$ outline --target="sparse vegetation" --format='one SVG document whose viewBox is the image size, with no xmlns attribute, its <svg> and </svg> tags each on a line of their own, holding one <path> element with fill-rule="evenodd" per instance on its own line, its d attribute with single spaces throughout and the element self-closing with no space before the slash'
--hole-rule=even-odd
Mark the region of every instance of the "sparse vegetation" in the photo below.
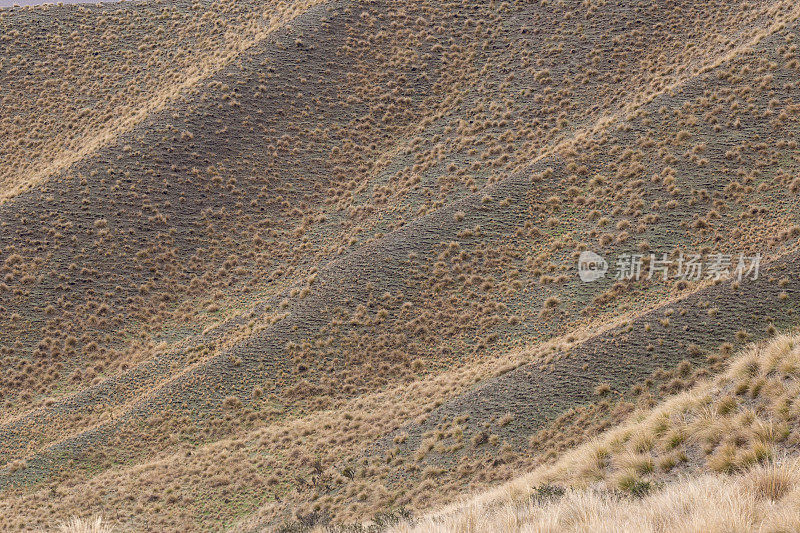
<svg viewBox="0 0 800 533">
<path fill-rule="evenodd" d="M 431 510 L 534 471 L 507 508 L 496 508 L 470 523 L 515 517 L 517 527 L 589 504 L 593 520 L 632 520 L 650 502 L 654 521 L 669 513 L 684 474 L 687 494 L 752 495 L 748 527 L 786 524 L 759 519 L 768 499 L 783 510 L 793 502 L 796 431 L 795 348 L 776 344 L 758 357 L 735 352 L 798 326 L 800 210 L 798 6 L 790 0 L 762 2 L 522 2 L 262 0 L 139 2 L 0 8 L 0 154 L 0 531 L 79 529 L 155 531 L 382 530 L 410 520 L 425 528 Z M 598 253 L 608 261 L 606 276 L 585 284 L 574 269 L 584 251 Z M 641 259 L 641 276 L 616 275 L 623 253 Z M 738 271 L 738 254 L 762 254 L 759 275 Z M 693 253 L 718 270 L 686 276 Z M 72 519 L 103 514 L 104 521 Z"/>
</svg>

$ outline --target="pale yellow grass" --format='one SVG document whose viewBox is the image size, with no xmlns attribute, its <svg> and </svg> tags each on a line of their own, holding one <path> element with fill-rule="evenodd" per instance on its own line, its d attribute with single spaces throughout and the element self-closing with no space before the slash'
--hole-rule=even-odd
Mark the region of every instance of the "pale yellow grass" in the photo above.
<svg viewBox="0 0 800 533">
<path fill-rule="evenodd" d="M 416 524 L 402 524 L 394 529 L 394 533 L 549 532 L 574 531 L 609 532 L 701 532 L 768 531 L 800 531 L 800 471 L 794 461 L 783 465 L 759 467 L 739 476 L 709 475 L 670 483 L 643 499 L 622 497 L 606 491 L 586 489 L 570 489 L 561 499 L 540 503 L 532 500 L 514 503 L 519 499 L 510 492 L 503 497 L 502 491 L 495 493 L 497 500 L 494 506 L 487 506 L 485 502 L 474 501 L 454 513 L 427 518 Z"/>
<path fill-rule="evenodd" d="M 61 525 L 57 531 L 60 533 L 112 533 L 114 530 L 103 521 L 102 517 L 97 517 L 90 519 L 83 519 L 75 517 L 68 522 Z"/>
</svg>

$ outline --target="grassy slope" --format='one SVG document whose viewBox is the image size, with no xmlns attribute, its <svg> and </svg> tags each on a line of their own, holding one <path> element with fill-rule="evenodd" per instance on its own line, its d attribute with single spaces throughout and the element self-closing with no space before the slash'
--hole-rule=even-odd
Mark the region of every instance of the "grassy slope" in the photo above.
<svg viewBox="0 0 800 533">
<path fill-rule="evenodd" d="M 200 73 L 182 70 L 167 99 L 131 100 L 126 125 L 77 156 L 66 149 L 62 166 L 39 161 L 48 179 L 6 201 L 2 209 L 3 307 L 3 414 L 0 420 L 4 529 L 52 523 L 76 510 L 115 506 L 120 522 L 142 530 L 220 527 L 255 512 L 253 527 L 317 508 L 346 521 L 395 504 L 423 508 L 438 484 L 441 499 L 467 486 L 458 463 L 470 446 L 408 460 L 428 433 L 463 411 L 476 381 L 518 418 L 497 431 L 509 444 L 487 452 L 488 468 L 471 478 L 477 486 L 508 477 L 515 464 L 532 464 L 571 440 L 539 435 L 544 447 L 527 449 L 530 434 L 559 430 L 576 407 L 585 407 L 597 430 L 626 413 L 625 400 L 597 404 L 584 390 L 558 397 L 545 413 L 531 412 L 512 399 L 544 375 L 558 385 L 600 350 L 614 356 L 614 337 L 587 335 L 594 328 L 610 324 L 620 314 L 638 317 L 676 292 L 658 284 L 600 286 L 607 296 L 598 301 L 569 275 L 578 248 L 599 246 L 610 252 L 636 247 L 757 248 L 779 255 L 792 253 L 796 237 L 792 145 L 796 130 L 791 33 L 776 24 L 791 17 L 789 1 L 742 7 L 722 2 L 671 10 L 650 2 L 636 13 L 609 4 L 574 10 L 567 5 L 466 6 L 438 2 L 332 3 L 306 9 L 288 26 L 255 35 L 244 24 L 233 40 L 248 46 L 221 47 Z M 750 293 L 711 288 L 709 306 L 722 308 L 712 336 L 697 332 L 696 368 L 715 365 L 701 354 L 747 323 L 755 336 L 771 321 L 783 323 L 796 302 L 794 285 L 780 289 L 778 270 Z M 672 352 L 682 335 L 673 328 L 642 372 L 678 365 L 685 355 Z M 588 378 L 624 390 L 646 375 L 619 376 L 606 367 L 583 369 Z M 789 295 L 751 320 L 746 303 L 765 290 Z M 489 401 L 466 430 L 467 439 L 498 414 Z M 10 165 L 7 191 L 15 192 L 25 168 Z M 540 314 L 544 301 L 557 294 L 563 303 L 555 312 Z M 319 458 L 327 483 L 312 485 L 314 460 Z M 676 54 L 659 53 L 664 42 L 673 42 Z M 573 359 L 560 343 L 579 346 Z M 63 146 L 57 128 L 50 142 Z M 640 354 L 626 350 L 634 366 Z M 681 227 L 700 218 L 704 226 Z"/>
<path fill-rule="evenodd" d="M 0 70 L 4 88 L 3 105 L 9 111 L 0 121 L 4 162 L 0 175 L 0 200 L 4 201 L 59 172 L 111 142 L 183 92 L 226 65 L 242 51 L 259 42 L 315 3 L 306 1 L 244 2 L 206 1 L 196 2 L 181 1 L 168 4 L 141 2 L 120 5 L 48 6 L 0 10 L 0 25 L 3 30 L 4 55 Z"/>
<path fill-rule="evenodd" d="M 529 501 L 502 504 L 501 508 L 491 510 L 478 506 L 474 509 L 465 509 L 463 515 L 451 520 L 426 521 L 416 526 L 401 524 L 393 531 L 426 533 L 456 531 L 502 532 L 523 531 L 617 531 L 660 532 L 722 531 L 741 530 L 791 531 L 797 529 L 800 518 L 796 511 L 800 478 L 796 461 L 785 464 L 756 467 L 742 474 L 732 476 L 716 475 L 702 475 L 666 484 L 641 499 L 604 491 L 570 490 L 555 498 L 535 492 Z"/>
<path fill-rule="evenodd" d="M 400 524 L 398 531 L 506 531 L 575 528 L 631 528 L 638 531 L 709 530 L 791 529 L 798 521 L 796 510 L 798 476 L 796 451 L 800 436 L 797 431 L 799 337 L 790 335 L 778 337 L 745 349 L 732 359 L 724 372 L 649 410 L 636 412 L 629 422 L 568 453 L 556 463 L 538 470 L 417 524 Z M 568 495 L 542 498 L 542 487 L 556 484 L 574 488 Z M 630 500 L 630 492 L 646 493 L 652 489 L 653 495 L 641 500 Z"/>
</svg>

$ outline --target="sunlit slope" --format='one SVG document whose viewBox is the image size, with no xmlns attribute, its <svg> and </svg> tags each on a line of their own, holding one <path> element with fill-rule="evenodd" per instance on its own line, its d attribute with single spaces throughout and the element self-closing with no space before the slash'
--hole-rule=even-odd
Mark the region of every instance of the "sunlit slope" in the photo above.
<svg viewBox="0 0 800 533">
<path fill-rule="evenodd" d="M 798 336 L 780 336 L 737 353 L 718 377 L 702 381 L 688 391 L 671 398 L 653 408 L 636 413 L 631 421 L 568 453 L 552 466 L 540 468 L 492 491 L 481 494 L 415 524 L 402 524 L 394 531 L 524 531 L 546 527 L 565 530 L 577 527 L 611 527 L 644 531 L 765 529 L 776 530 L 793 529 L 798 520 L 796 509 L 798 476 L 796 449 L 799 436 L 796 427 L 798 389 L 797 384 Z M 554 486 L 577 488 L 565 494 Z"/>
</svg>

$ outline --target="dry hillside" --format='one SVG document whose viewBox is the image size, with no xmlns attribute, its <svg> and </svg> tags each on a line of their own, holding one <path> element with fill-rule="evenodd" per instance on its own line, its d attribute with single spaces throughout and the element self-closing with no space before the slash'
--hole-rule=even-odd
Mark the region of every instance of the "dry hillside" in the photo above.
<svg viewBox="0 0 800 533">
<path fill-rule="evenodd" d="M 755 531 L 795 531 L 800 523 L 797 504 L 800 493 L 800 467 L 796 453 L 800 435 L 797 429 L 800 359 L 800 336 L 782 336 L 739 353 L 719 376 L 707 380 L 651 409 L 634 414 L 630 422 L 574 450 L 556 462 L 425 519 L 397 525 L 394 532 L 483 531 Z"/>
<path fill-rule="evenodd" d="M 245 0 L 138 0 L 126 3 L 0 8 L 0 531 L 52 531 L 102 519 L 113 531 L 302 531 L 324 526 L 380 529 L 402 517 L 406 528 L 425 524 L 427 514 L 462 498 L 565 461 L 584 446 L 687 390 L 726 385 L 732 354 L 800 323 L 800 9 L 792 0 L 583 0 Z M 744 442 L 709 441 L 702 450 L 715 477 L 701 477 L 699 451 L 678 462 L 682 448 L 656 455 L 663 436 L 654 431 L 649 448 L 636 449 L 596 474 L 619 491 L 643 486 L 636 465 L 649 456 L 652 469 L 684 473 L 703 490 L 747 490 L 743 459 L 767 402 L 749 386 L 736 392 L 718 433 L 742 431 Z M 661 276 L 613 279 L 614 259 L 625 254 L 671 259 L 694 253 L 707 263 L 720 254 L 761 256 L 759 275 Z M 577 276 L 578 258 L 589 250 L 610 259 L 611 273 L 591 284 Z M 796 391 L 762 365 L 750 378 L 778 388 L 790 414 Z M 569 494 L 599 507 L 618 505 L 601 492 Z M 770 452 L 746 462 L 769 470 Z M 773 413 L 771 432 L 792 423 Z"/>
</svg>

